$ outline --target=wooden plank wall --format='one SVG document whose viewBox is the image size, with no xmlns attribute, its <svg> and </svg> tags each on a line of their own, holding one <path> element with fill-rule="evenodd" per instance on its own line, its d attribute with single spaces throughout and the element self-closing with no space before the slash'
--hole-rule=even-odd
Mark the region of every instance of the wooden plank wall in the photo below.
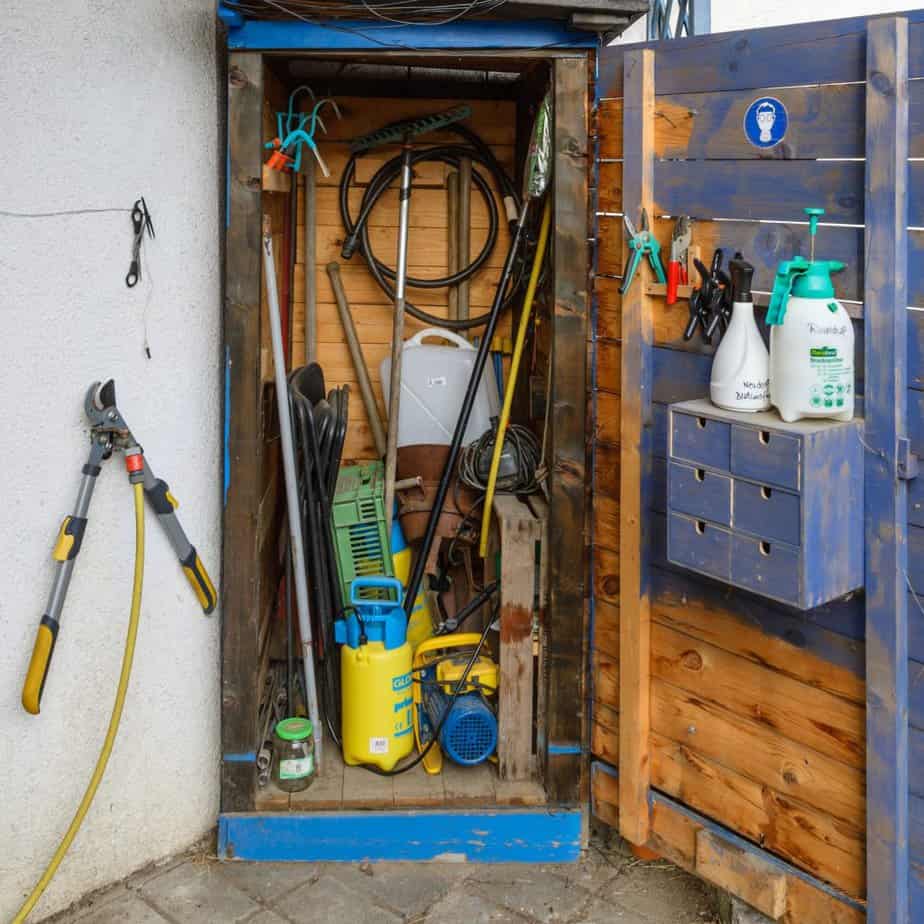
<svg viewBox="0 0 924 924">
<path fill-rule="evenodd" d="M 899 448 L 906 431 L 907 361 L 907 327 L 904 316 L 908 302 L 906 276 L 892 268 L 907 265 L 908 183 L 909 116 L 908 85 L 908 21 L 897 17 L 869 22 L 867 42 L 865 223 L 866 231 L 865 329 L 871 348 L 867 355 L 865 438 L 871 450 L 865 467 L 867 704 L 869 897 L 873 921 L 907 920 L 909 883 L 908 644 L 907 620 L 908 542 L 907 481 L 896 478 Z"/>
<path fill-rule="evenodd" d="M 850 897 L 867 896 L 866 660 L 863 594 L 802 614 L 682 573 L 665 562 L 666 405 L 707 394 L 713 348 L 681 337 L 689 315 L 685 300 L 669 308 L 650 286 L 645 293 L 652 306 L 652 498 L 645 523 L 650 543 L 650 729 L 646 753 L 653 792 L 665 794 Z M 871 288 L 864 271 L 870 231 L 864 230 L 866 133 L 866 20 L 861 19 L 654 44 L 654 193 L 655 230 L 666 260 L 673 220 L 680 213 L 694 216 L 694 241 L 707 263 L 714 247 L 741 251 L 756 267 L 755 288 L 766 299 L 778 261 L 809 250 L 803 206 L 821 204 L 829 211 L 818 237 L 818 256 L 848 263 L 834 284 L 856 320 L 858 396 L 864 393 L 864 303 Z M 637 701 L 625 716 L 619 707 L 627 654 L 620 646 L 620 564 L 632 556 L 620 548 L 620 434 L 625 432 L 625 351 L 638 343 L 623 326 L 630 315 L 617 292 L 625 255 L 622 229 L 623 183 L 632 173 L 623 162 L 627 57 L 639 52 L 627 48 L 602 55 L 597 119 L 600 150 L 595 343 L 596 370 L 593 523 L 592 754 L 624 774 L 619 745 L 637 732 Z M 924 453 L 924 230 L 924 162 L 908 166 L 907 263 L 906 329 L 908 346 L 907 432 L 914 452 Z M 913 757 L 924 757 L 924 606 L 909 592 L 910 836 L 912 920 L 924 919 L 924 773 Z M 924 12 L 909 13 L 909 156 L 921 157 L 924 146 Z M 764 94 L 784 101 L 791 121 L 784 144 L 768 153 L 750 147 L 741 128 L 746 106 Z M 924 485 L 919 479 L 908 484 L 908 585 L 924 592 Z M 621 817 L 620 789 L 612 775 L 593 774 L 595 812 L 611 822 Z M 894 876 L 886 873 L 875 893 L 894 891 Z M 880 897 L 869 919 L 890 920 Z M 638 619 L 635 599 L 623 605 L 626 618 Z M 784 920 L 812 920 L 788 910 Z M 786 88 L 770 89 L 785 74 Z"/>
<path fill-rule="evenodd" d="M 325 372 L 327 388 L 348 383 L 351 390 L 349 430 L 343 456 L 345 461 L 371 460 L 377 456 L 326 269 L 330 261 L 341 262 L 341 273 L 383 420 L 386 416 L 378 366 L 390 350 L 392 314 L 389 300 L 376 283 L 359 253 L 349 262 L 341 261 L 340 251 L 344 236 L 339 206 L 339 183 L 348 158 L 348 141 L 391 122 L 445 110 L 450 103 L 446 99 L 336 98 L 344 118 L 339 122 L 329 109 L 323 113 L 328 132 L 319 148 L 333 175 L 325 179 L 320 169 L 316 169 L 316 203 L 318 359 Z M 409 275 L 426 278 L 447 275 L 448 251 L 446 178 L 450 167 L 438 164 L 422 164 L 416 171 L 410 216 Z M 458 100 L 472 106 L 473 116 L 465 123 L 489 145 L 502 165 L 513 175 L 516 138 L 516 102 L 492 100 Z M 494 189 L 501 225 L 496 246 L 485 267 L 471 280 L 470 299 L 472 316 L 488 310 L 510 240 L 500 195 Z M 394 267 L 397 235 L 397 189 L 387 192 L 370 219 L 370 237 L 378 257 Z M 304 189 L 299 177 L 297 255 L 294 283 L 293 364 L 304 363 Z M 354 218 L 369 179 L 382 164 L 400 151 L 394 144 L 377 149 L 359 159 L 350 199 Z M 446 289 L 409 289 L 409 299 L 430 313 L 444 318 L 448 314 Z M 478 254 L 485 240 L 488 221 L 487 208 L 477 192 L 472 195 L 471 254 Z M 424 135 L 418 143 L 422 147 L 459 140 L 449 132 Z M 287 195 L 273 192 L 265 197 L 277 201 L 280 250 Z M 427 326 L 407 315 L 405 333 L 407 339 Z M 267 354 L 262 371 L 267 380 L 272 377 L 272 359 Z M 502 319 L 498 334 L 510 336 L 510 316 Z M 267 98 L 266 114 L 276 112 L 272 99 Z M 263 345 L 265 355 L 269 348 L 268 334 Z M 468 332 L 469 340 L 479 333 L 478 329 Z"/>
<path fill-rule="evenodd" d="M 224 309 L 224 339 L 228 357 L 239 357 L 241 361 L 226 364 L 227 388 L 226 489 L 223 523 L 222 639 L 221 810 L 227 812 L 247 811 L 253 808 L 256 782 L 252 759 L 257 738 L 258 668 L 254 653 L 258 650 L 260 626 L 260 566 L 259 531 L 254 529 L 254 511 L 259 508 L 264 448 L 262 433 L 253 422 L 262 422 L 260 358 L 260 256 L 259 239 L 261 224 L 260 153 L 251 140 L 259 130 L 265 87 L 261 56 L 250 54 L 231 54 L 229 61 L 229 129 L 230 175 L 228 179 L 228 224 L 225 254 L 226 299 Z"/>
</svg>

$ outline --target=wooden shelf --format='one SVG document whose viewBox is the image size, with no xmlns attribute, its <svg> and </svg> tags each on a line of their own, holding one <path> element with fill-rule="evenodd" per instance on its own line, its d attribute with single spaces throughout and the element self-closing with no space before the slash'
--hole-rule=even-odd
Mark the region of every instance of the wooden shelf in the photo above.
<svg viewBox="0 0 924 924">
<path fill-rule="evenodd" d="M 324 772 L 305 791 L 291 794 L 281 791 L 271 783 L 257 793 L 256 811 L 292 811 L 377 810 L 395 808 L 453 808 L 495 806 L 543 806 L 547 800 L 543 785 L 536 780 L 505 782 L 498 778 L 496 765 L 490 762 L 473 767 L 461 767 L 444 758 L 443 773 L 429 776 L 421 764 L 404 774 L 393 777 L 383 777 L 360 767 L 345 766 L 338 748 L 328 741 L 324 753 Z"/>
</svg>

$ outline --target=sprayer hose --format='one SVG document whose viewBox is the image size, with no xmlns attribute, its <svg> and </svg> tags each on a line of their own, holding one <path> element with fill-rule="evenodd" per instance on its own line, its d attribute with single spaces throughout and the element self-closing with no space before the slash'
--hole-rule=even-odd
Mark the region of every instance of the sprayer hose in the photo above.
<svg viewBox="0 0 924 924">
<path fill-rule="evenodd" d="M 368 232 L 368 218 L 381 197 L 400 173 L 402 162 L 400 154 L 383 164 L 370 180 L 362 198 L 359 213 L 354 222 L 350 209 L 349 195 L 357 161 L 363 152 L 351 155 L 342 176 L 339 190 L 341 216 L 348 240 L 354 236 L 371 273 L 390 300 L 394 300 L 395 270 L 380 260 L 374 252 Z M 458 169 L 462 157 L 467 157 L 485 169 L 502 195 L 519 209 L 519 200 L 512 182 L 487 146 L 473 133 L 461 126 L 450 126 L 448 130 L 460 135 L 469 143 L 440 145 L 415 150 L 412 156 L 412 167 L 424 162 L 441 162 Z M 480 171 L 472 169 L 472 181 L 486 205 L 488 217 L 488 232 L 484 245 L 469 265 L 450 275 L 431 278 L 407 277 L 407 285 L 414 288 L 431 289 L 453 286 L 472 277 L 483 267 L 493 251 L 498 240 L 499 210 L 489 182 Z M 466 319 L 449 319 L 431 314 L 406 301 L 406 310 L 417 319 L 431 326 L 462 330 L 483 326 L 487 322 L 490 313 Z"/>
<path fill-rule="evenodd" d="M 82 799 L 69 827 L 42 876 L 14 918 L 12 924 L 22 924 L 26 919 L 51 881 L 78 832 L 91 805 L 103 776 L 114 745 L 119 726 L 131 672 L 140 614 L 144 568 L 144 555 L 145 541 L 143 484 L 137 482 L 133 485 L 135 518 L 135 558 L 130 617 L 120 676 L 116 696 L 105 739 L 93 772 Z"/>
</svg>

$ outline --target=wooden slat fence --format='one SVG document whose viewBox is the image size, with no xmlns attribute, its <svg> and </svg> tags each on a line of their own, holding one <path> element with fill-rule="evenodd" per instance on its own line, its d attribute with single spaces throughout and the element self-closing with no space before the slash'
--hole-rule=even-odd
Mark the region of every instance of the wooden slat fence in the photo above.
<svg viewBox="0 0 924 924">
<path fill-rule="evenodd" d="M 601 56 L 597 120 L 599 141 L 595 361 L 593 620 L 591 697 L 594 812 L 637 840 L 696 870 L 685 810 L 742 838 L 754 855 L 786 863 L 789 893 L 782 921 L 861 921 L 924 920 L 924 625 L 924 564 L 924 481 L 897 478 L 900 439 L 924 455 L 924 161 L 924 82 L 924 10 L 898 17 L 861 18 L 610 49 Z M 765 304 L 778 262 L 809 249 L 804 206 L 821 204 L 827 211 L 817 242 L 818 257 L 848 263 L 834 285 L 855 320 L 858 414 L 865 416 L 867 591 L 803 614 L 680 572 L 665 561 L 667 404 L 707 395 L 713 347 L 681 338 L 689 316 L 685 299 L 671 307 L 644 273 L 623 300 L 617 293 L 625 255 L 621 216 L 624 207 L 635 220 L 646 203 L 666 261 L 674 216 L 694 217 L 694 242 L 707 264 L 714 248 L 739 249 L 754 266 L 758 304 Z M 742 124 L 749 103 L 768 94 L 787 106 L 790 126 L 781 145 L 764 152 L 747 143 Z"/>
</svg>

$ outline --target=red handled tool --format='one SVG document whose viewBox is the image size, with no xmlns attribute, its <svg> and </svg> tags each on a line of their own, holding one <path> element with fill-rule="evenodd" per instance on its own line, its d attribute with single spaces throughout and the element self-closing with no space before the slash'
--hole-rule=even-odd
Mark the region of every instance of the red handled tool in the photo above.
<svg viewBox="0 0 924 924">
<path fill-rule="evenodd" d="M 678 300 L 678 287 L 689 283 L 687 266 L 688 262 L 688 252 L 691 239 L 691 219 L 687 216 L 680 216 L 677 220 L 672 234 L 670 256 L 667 272 L 667 294 L 666 301 L 668 305 L 674 305 Z"/>
</svg>

